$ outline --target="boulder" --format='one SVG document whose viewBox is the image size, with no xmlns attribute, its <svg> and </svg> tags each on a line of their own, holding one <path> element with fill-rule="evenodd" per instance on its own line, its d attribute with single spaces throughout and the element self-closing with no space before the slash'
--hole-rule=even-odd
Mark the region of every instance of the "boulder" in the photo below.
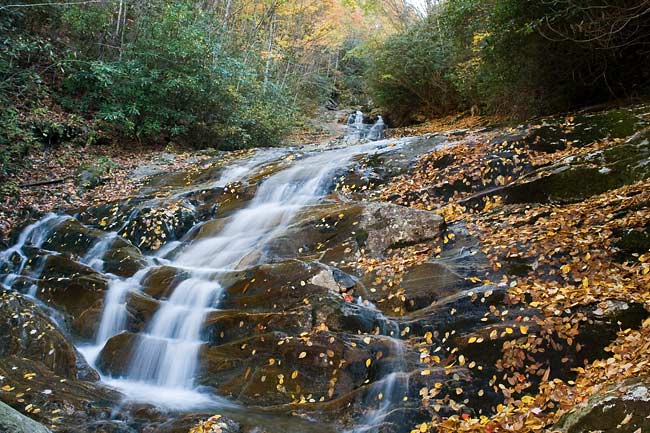
<svg viewBox="0 0 650 433">
<path fill-rule="evenodd" d="M 101 259 L 103 260 L 103 271 L 109 273 L 125 278 L 131 277 L 138 271 L 147 265 L 147 261 L 143 256 L 140 250 L 124 239 L 117 237 L 112 243 Z"/>
<path fill-rule="evenodd" d="M 108 284 L 106 277 L 87 266 L 58 255 L 53 255 L 45 257 L 36 295 L 38 299 L 64 313 L 71 323 L 77 319 L 84 311 L 103 300 Z"/>
<path fill-rule="evenodd" d="M 606 433 L 626 433 L 645 432 L 650 430 L 650 385 L 650 377 L 645 376 L 632 379 L 609 388 L 592 396 L 586 401 L 580 404 L 564 415 L 560 421 L 554 426 L 553 430 L 565 433 L 587 433 L 595 431 Z"/>
<path fill-rule="evenodd" d="M 19 293 L 0 290 L 0 358 L 16 356 L 28 359 L 33 362 L 37 362 L 58 375 L 71 379 L 76 378 L 78 373 L 77 362 L 77 355 L 74 347 L 51 320 L 30 300 Z"/>
<path fill-rule="evenodd" d="M 361 220 L 359 224 L 362 234 L 361 242 L 372 254 L 381 256 L 388 250 L 413 245 L 437 238 L 444 227 L 444 220 L 439 214 L 387 203 L 369 203 L 364 206 Z"/>
<path fill-rule="evenodd" d="M 13 433 L 52 433 L 49 429 L 33 420 L 23 415 L 9 406 L 1 402 L 0 403 L 0 432 Z"/>
<path fill-rule="evenodd" d="M 427 306 L 440 299 L 447 297 L 471 286 L 471 283 L 454 272 L 448 267 L 440 263 L 434 262 L 427 262 L 413 267 L 408 270 L 403 277 L 400 285 L 404 290 L 404 294 L 408 300 L 407 309 L 412 310 L 416 310 Z"/>
<path fill-rule="evenodd" d="M 626 142 L 580 156 L 569 156 L 550 166 L 541 168 L 527 174 L 508 185 L 480 193 L 461 201 L 461 204 L 474 207 L 481 204 L 484 197 L 498 195 L 503 198 L 504 203 L 567 203 L 578 202 L 592 196 L 636 182 L 650 177 L 650 130 L 646 129 L 629 138 Z"/>
</svg>

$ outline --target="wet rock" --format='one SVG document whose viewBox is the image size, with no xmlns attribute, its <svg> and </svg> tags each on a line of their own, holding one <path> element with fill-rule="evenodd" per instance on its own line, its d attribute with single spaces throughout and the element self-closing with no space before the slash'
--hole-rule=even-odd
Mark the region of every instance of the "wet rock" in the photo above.
<svg viewBox="0 0 650 433">
<path fill-rule="evenodd" d="M 75 260 L 83 259 L 87 261 L 93 258 L 103 261 L 104 271 L 123 277 L 131 276 L 147 263 L 139 250 L 126 240 L 120 237 L 108 237 L 104 231 L 84 225 L 74 218 L 68 218 L 51 229 L 50 233 L 42 244 L 42 249 L 61 253 Z M 97 251 L 97 257 L 87 257 L 97 245 L 101 245 L 105 243 L 105 250 L 102 255 L 103 250 Z"/>
<path fill-rule="evenodd" d="M 73 258 L 79 258 L 84 256 L 96 242 L 105 235 L 102 231 L 82 225 L 77 219 L 69 218 L 60 223 L 53 228 L 45 241 L 42 245 L 43 249 L 54 251 L 67 254 Z"/>
<path fill-rule="evenodd" d="M 568 203 L 580 201 L 592 196 L 650 177 L 650 131 L 645 130 L 621 144 L 613 146 L 578 157 L 574 156 L 568 157 L 551 166 L 542 168 L 521 177 L 510 185 L 473 196 L 460 203 L 471 206 L 478 206 L 483 197 L 494 195 L 501 195 L 505 203 L 547 203 L 551 202 Z"/>
<path fill-rule="evenodd" d="M 125 376 L 128 372 L 130 361 L 136 347 L 138 340 L 138 335 L 128 332 L 124 332 L 110 338 L 105 344 L 97 358 L 96 362 L 96 366 L 100 372 L 116 377 Z"/>
<path fill-rule="evenodd" d="M 439 263 L 423 263 L 423 264 L 415 266 L 408 270 L 402 279 L 401 286 L 405 290 L 405 295 L 409 301 L 408 306 L 409 310 L 415 310 L 423 308 L 440 299 L 454 294 L 471 286 L 471 283 L 462 278 L 447 267 Z"/>
<path fill-rule="evenodd" d="M 18 356 L 11 356 L 0 359 L 0 386 L 9 385 L 9 391 L 0 390 L 0 400 L 16 409 L 23 409 L 29 404 L 31 409 L 29 415 L 34 420 L 50 427 L 53 431 L 83 433 L 105 432 L 110 433 L 124 432 L 135 433 L 131 429 L 120 427 L 121 422 L 111 422 L 113 408 L 124 397 L 114 391 L 103 387 L 100 383 L 73 379 L 54 373 L 40 362 Z"/>
<path fill-rule="evenodd" d="M 506 287 L 498 287 L 490 285 L 483 285 L 468 290 L 462 291 L 447 297 L 440 299 L 430 306 L 414 312 L 401 326 L 410 326 L 411 331 L 418 335 L 423 335 L 428 331 L 442 334 L 453 331 L 459 334 L 466 333 L 501 321 L 501 318 L 485 314 L 490 312 L 490 306 L 500 307 L 504 305 L 507 291 Z M 486 316 L 488 320 L 481 320 Z"/>
<path fill-rule="evenodd" d="M 102 318 L 103 304 L 101 301 L 91 307 L 85 310 L 73 320 L 71 327 L 72 332 L 83 341 L 90 342 L 94 339 Z"/>
<path fill-rule="evenodd" d="M 0 358 L 5 358 L 11 356 L 18 356 L 39 363 L 56 374 L 72 379 L 77 378 L 77 357 L 74 347 L 44 313 L 30 300 L 15 292 L 0 291 Z"/>
<path fill-rule="evenodd" d="M 587 360 L 591 361 L 606 357 L 605 347 L 611 343 L 617 336 L 618 331 L 622 329 L 638 329 L 642 323 L 650 314 L 641 304 L 616 300 L 605 300 L 601 303 L 578 307 L 573 310 L 578 313 L 583 314 L 586 318 L 580 326 L 580 333 L 576 339 L 584 349 L 578 353 L 571 354 L 571 358 L 576 358 L 578 365 Z"/>
<path fill-rule="evenodd" d="M 548 152 L 564 149 L 569 142 L 574 146 L 583 146 L 598 140 L 609 138 L 624 138 L 647 126 L 647 121 L 643 119 L 643 107 L 628 109 L 617 109 L 592 113 L 580 113 L 574 116 L 546 119 L 543 124 L 527 128 L 525 140 L 534 150 Z"/>
<path fill-rule="evenodd" d="M 369 305 L 365 305 L 355 302 L 348 302 L 339 296 L 331 294 L 319 296 L 319 297 L 313 304 L 313 319 L 316 324 L 325 324 L 332 332 L 347 332 L 355 334 L 362 333 L 374 334 L 378 332 L 384 334 L 389 335 L 394 332 L 395 327 L 393 323 L 377 309 Z"/>
<path fill-rule="evenodd" d="M 337 294 L 344 294 L 355 287 L 358 284 L 355 278 L 339 269 L 332 267 L 326 267 L 311 279 L 310 282 L 315 285 L 327 288 L 331 292 Z"/>
<path fill-rule="evenodd" d="M 199 423 L 204 423 L 202 429 L 196 433 L 214 431 L 212 426 L 218 426 L 219 430 L 215 430 L 221 433 L 252 433 L 252 430 L 244 429 L 239 422 L 219 415 L 218 419 L 213 422 L 211 420 L 212 415 L 203 415 L 189 414 L 184 416 L 167 421 L 158 425 L 146 427 L 139 433 L 183 433 L 194 432 L 193 428 L 196 428 Z"/>
<path fill-rule="evenodd" d="M 305 305 L 279 312 L 266 312 L 252 313 L 241 311 L 218 310 L 210 313 L 206 319 L 203 332 L 210 345 L 216 345 L 234 341 L 254 335 L 269 332 L 281 331 L 295 335 L 311 330 L 312 324 L 312 310 L 310 306 Z"/>
<path fill-rule="evenodd" d="M 437 238 L 444 226 L 444 219 L 436 213 L 385 203 L 353 203 L 346 204 L 330 204 L 308 209 L 296 218 L 295 222 L 287 229 L 284 235 L 272 241 L 267 247 L 267 254 L 284 258 L 300 256 L 305 259 L 319 259 L 327 264 L 355 260 L 355 255 L 362 247 L 370 256 L 381 257 L 388 249 L 401 248 Z"/>
<path fill-rule="evenodd" d="M 315 401 L 332 399 L 349 392 L 359 386 L 369 377 L 372 381 L 375 368 L 366 360 L 392 356 L 394 352 L 389 341 L 380 337 L 372 339 L 369 344 L 364 343 L 360 337 L 336 335 L 324 332 L 302 337 L 292 337 L 282 333 L 270 333 L 228 344 L 204 349 L 201 355 L 202 366 L 199 381 L 203 384 L 216 387 L 222 395 L 231 395 L 244 403 L 265 406 L 283 404 L 311 396 Z"/>
<path fill-rule="evenodd" d="M 128 292 L 126 299 L 127 321 L 126 325 L 127 329 L 137 332 L 142 331 L 149 322 L 159 307 L 159 302 L 153 298 L 136 291 Z"/>
<path fill-rule="evenodd" d="M 110 247 L 102 257 L 103 263 L 103 271 L 109 273 L 122 277 L 132 277 L 137 271 L 146 266 L 147 263 L 140 250 L 128 242 L 120 238 L 116 238 L 112 243 Z"/>
<path fill-rule="evenodd" d="M 286 258 L 293 258 L 297 256 L 306 259 L 316 259 L 327 254 L 328 249 L 342 246 L 348 252 L 342 253 L 347 256 L 353 255 L 359 248 L 358 238 L 360 234 L 359 226 L 363 208 L 357 203 L 344 204 L 336 203 L 329 203 L 316 207 L 309 207 L 296 217 L 294 221 L 281 236 L 271 241 L 266 248 L 266 254 L 273 257 Z"/>
<path fill-rule="evenodd" d="M 243 271 L 224 276 L 222 284 L 225 288 L 224 297 L 221 301 L 219 308 L 245 310 L 250 312 L 259 311 L 282 311 L 297 305 L 304 304 L 306 298 L 326 294 L 329 289 L 313 284 L 313 277 L 323 269 L 320 265 L 293 260 L 279 263 L 260 265 Z"/>
<path fill-rule="evenodd" d="M 37 297 L 42 301 L 66 314 L 68 319 L 71 323 L 86 310 L 103 299 L 107 285 L 106 278 L 91 268 L 70 260 L 63 256 L 47 256 L 38 285 Z"/>
<path fill-rule="evenodd" d="M 254 196 L 256 190 L 255 186 L 242 185 L 241 183 L 237 183 L 222 187 L 203 190 L 194 192 L 184 195 L 185 198 L 196 204 L 197 213 L 200 219 L 217 217 L 220 218 L 228 217 L 245 206 Z"/>
<path fill-rule="evenodd" d="M 169 266 L 162 266 L 151 269 L 143 279 L 142 284 L 142 291 L 146 293 L 150 296 L 156 299 L 168 299 L 171 295 L 177 283 L 181 281 L 186 275 L 185 271 Z"/>
<path fill-rule="evenodd" d="M 10 433 L 51 433 L 51 431 L 41 424 L 38 423 L 23 415 L 0 401 L 0 431 Z"/>
<path fill-rule="evenodd" d="M 580 404 L 565 415 L 552 429 L 566 433 L 585 433 L 596 431 L 607 433 L 625 433 L 644 432 L 650 429 L 650 419 L 648 415 L 650 411 L 650 377 L 646 376 L 632 379 L 591 396 L 586 402 Z"/>
<path fill-rule="evenodd" d="M 444 226 L 444 219 L 438 214 L 386 203 L 369 203 L 364 206 L 363 214 L 360 226 L 366 235 L 362 242 L 373 254 L 382 255 L 388 248 L 397 248 L 417 244 L 437 237 Z"/>
<path fill-rule="evenodd" d="M 146 252 L 155 251 L 167 242 L 181 238 L 197 221 L 196 209 L 193 205 L 185 200 L 177 200 L 168 202 L 162 202 L 157 206 L 153 203 L 134 209 L 129 216 L 123 227 L 118 233 L 137 247 Z"/>
</svg>

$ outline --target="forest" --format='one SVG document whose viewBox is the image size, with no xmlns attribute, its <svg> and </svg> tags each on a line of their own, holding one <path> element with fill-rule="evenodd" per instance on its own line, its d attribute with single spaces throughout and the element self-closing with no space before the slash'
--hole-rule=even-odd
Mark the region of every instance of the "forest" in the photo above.
<svg viewBox="0 0 650 433">
<path fill-rule="evenodd" d="M 328 101 L 340 106 L 357 106 L 381 112 L 397 127 L 428 118 L 470 110 L 522 118 L 596 104 L 619 98 L 638 98 L 648 93 L 650 26 L 647 2 L 635 0 L 605 1 L 576 0 L 534 1 L 458 0 L 412 3 L 399 0 L 253 1 L 94 1 L 72 2 L 4 1 L 1 7 L 0 96 L 3 106 L 0 156 L 5 178 L 29 149 L 70 140 L 83 145 L 110 140 L 135 140 L 160 146 L 172 141 L 199 148 L 209 146 L 227 149 L 278 145 L 283 134 Z"/>
<path fill-rule="evenodd" d="M 646 433 L 650 427 L 650 0 L 0 0 L 0 433 Z"/>
</svg>

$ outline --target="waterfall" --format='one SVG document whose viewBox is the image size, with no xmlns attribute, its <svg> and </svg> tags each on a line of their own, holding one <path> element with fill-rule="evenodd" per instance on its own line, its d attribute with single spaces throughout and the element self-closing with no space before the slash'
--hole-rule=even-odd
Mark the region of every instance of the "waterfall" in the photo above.
<svg viewBox="0 0 650 433">
<path fill-rule="evenodd" d="M 27 258 L 22 250 L 27 245 L 38 248 L 46 241 L 53 228 L 63 221 L 69 218 L 68 216 L 60 216 L 52 213 L 47 215 L 38 221 L 26 227 L 21 233 L 15 245 L 0 253 L 0 264 L 5 263 L 9 266 L 10 271 L 5 276 L 1 282 L 4 286 L 10 288 L 23 271 L 27 263 Z M 15 263 L 16 256 L 19 262 Z M 14 265 L 12 270 L 11 268 L 12 263 Z"/>
<path fill-rule="evenodd" d="M 399 328 L 397 324 L 381 314 L 380 314 L 390 326 L 387 332 L 391 347 L 392 361 L 390 367 L 391 372 L 383 377 L 377 387 L 371 384 L 371 391 L 367 394 L 365 398 L 368 403 L 377 401 L 378 395 L 381 393 L 382 397 L 377 407 L 368 411 L 359 421 L 357 426 L 352 429 L 346 431 L 343 433 L 379 433 L 382 429 L 382 425 L 386 422 L 391 410 L 398 401 L 408 394 L 408 376 L 405 377 L 405 383 L 401 383 L 400 379 L 406 369 L 404 343 L 399 337 Z M 371 304 L 369 308 L 378 311 L 375 306 Z"/>
<path fill-rule="evenodd" d="M 134 392 L 146 400 L 174 406 L 200 404 L 200 395 L 189 393 L 196 388 L 195 379 L 200 350 L 204 343 L 201 337 L 201 331 L 206 315 L 217 307 L 223 290 L 219 280 L 224 271 L 234 270 L 263 261 L 265 245 L 285 230 L 300 210 L 319 201 L 329 190 L 337 171 L 348 166 L 356 155 L 378 149 L 388 144 L 379 142 L 319 153 L 297 161 L 292 166 L 269 177 L 258 188 L 256 194 L 246 207 L 234 213 L 221 231 L 214 237 L 198 240 L 182 249 L 168 263 L 189 272 L 189 276 L 176 287 L 168 300 L 163 301 L 144 332 L 139 334 L 131 357 L 127 377 L 111 382 L 123 390 Z"/>
<path fill-rule="evenodd" d="M 117 232 L 111 232 L 96 242 L 80 261 L 80 262 L 86 264 L 98 272 L 102 272 L 104 263 L 103 258 L 105 254 L 109 249 L 118 236 Z"/>
<path fill-rule="evenodd" d="M 364 117 L 363 113 L 357 110 L 356 114 L 351 114 L 347 124 L 349 132 L 345 137 L 349 140 L 355 140 L 366 139 L 372 141 L 382 140 L 384 137 L 384 131 L 386 127 L 384 122 L 382 116 L 378 116 L 377 121 L 371 127 L 363 123 Z"/>
<path fill-rule="evenodd" d="M 129 329 L 127 303 L 131 293 L 141 290 L 147 277 L 161 264 L 184 270 L 168 299 L 160 298 L 158 308 L 142 331 L 136 335 L 124 377 L 115 378 L 103 376 L 104 381 L 122 391 L 132 400 L 143 401 L 177 409 L 189 409 L 214 404 L 215 397 L 202 392 L 196 382 L 200 351 L 206 345 L 201 332 L 207 315 L 218 307 L 224 290 L 221 279 L 224 273 L 265 262 L 265 249 L 269 242 L 281 235 L 304 208 L 318 203 L 328 194 L 335 179 L 348 168 L 356 156 L 371 152 L 379 153 L 393 151 L 397 148 L 393 143 L 380 141 L 313 153 L 294 159 L 289 167 L 271 175 L 258 185 L 255 196 L 245 206 L 228 217 L 220 231 L 211 237 L 196 240 L 188 244 L 177 241 L 169 243 L 156 257 L 148 257 L 148 265 L 129 278 L 110 275 L 101 316 L 93 343 L 79 348 L 91 365 L 95 363 L 102 349 L 111 338 Z M 22 272 L 28 259 L 22 250 L 26 245 L 41 246 L 53 228 L 69 216 L 49 215 L 24 230 L 15 246 L 0 254 L 0 263 L 7 262 L 14 278 Z M 268 153 L 259 152 L 249 159 L 223 170 L 219 179 L 210 183 L 213 188 L 242 179 L 263 165 L 282 155 L 287 150 L 275 150 Z M 96 241 L 79 261 L 103 273 L 105 254 L 119 238 L 118 232 L 109 232 Z M 390 399 L 398 382 L 397 376 L 387 375 L 382 383 L 386 400 L 373 416 L 385 417 Z M 363 114 L 357 112 L 354 125 L 363 127 Z M 392 352 L 399 354 L 401 346 L 396 345 Z"/>
<path fill-rule="evenodd" d="M 139 271 L 130 278 L 123 279 L 115 277 L 109 281 L 101 317 L 94 343 L 80 348 L 89 363 L 93 365 L 107 340 L 125 330 L 127 316 L 126 303 L 129 292 L 140 290 L 144 279 L 157 265 L 151 265 Z M 224 170 L 218 179 L 212 183 L 211 187 L 218 187 L 243 179 L 255 169 L 278 157 L 285 150 L 273 150 L 262 152 L 258 151 L 254 156 Z M 118 237 L 117 233 L 110 233 L 105 237 L 98 241 L 81 261 L 100 271 L 103 264 L 103 256 L 114 240 Z M 174 305 L 179 307 L 179 295 L 163 305 L 156 316 L 161 318 L 162 323 L 167 320 L 168 313 L 164 308 L 173 309 Z M 161 331 L 162 325 L 154 325 L 150 334 L 143 336 L 144 341 L 149 337 L 155 340 L 158 334 L 163 335 L 163 342 L 172 337 L 173 333 Z M 134 365 L 131 371 L 136 380 L 146 380 L 153 379 L 152 374 L 145 374 L 142 368 L 137 367 L 138 361 L 134 361 Z M 159 252 L 158 256 L 163 257 L 181 242 L 171 242 Z M 197 358 L 194 351 L 191 356 L 184 349 L 179 352 L 191 359 Z M 118 387 L 130 385 L 120 381 L 113 382 Z M 153 365 L 153 361 L 143 359 L 143 365 Z M 194 346 L 197 351 L 201 344 L 196 344 Z M 177 386 L 179 384 L 172 381 L 171 385 Z M 159 371 L 161 367 L 155 367 L 154 371 Z M 196 318 L 202 322 L 203 316 Z M 143 347 L 149 343 L 142 342 Z M 193 339 L 198 341 L 198 336 Z M 192 371 L 191 367 L 186 371 Z M 200 325 L 196 328 L 198 332 Z"/>
</svg>

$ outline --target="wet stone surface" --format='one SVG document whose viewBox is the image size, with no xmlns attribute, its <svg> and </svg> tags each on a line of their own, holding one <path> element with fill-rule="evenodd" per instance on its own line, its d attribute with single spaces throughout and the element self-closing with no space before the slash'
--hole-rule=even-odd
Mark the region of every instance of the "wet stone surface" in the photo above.
<svg viewBox="0 0 650 433">
<path fill-rule="evenodd" d="M 546 121 L 538 126 L 448 132 L 405 141 L 391 140 L 357 153 L 331 142 L 325 157 L 310 167 L 309 160 L 324 154 L 306 149 L 266 155 L 248 152 L 226 163 L 216 158 L 183 173 L 157 174 L 138 197 L 74 212 L 75 218 L 47 221 L 16 249 L 0 257 L 0 400 L 56 432 L 161 432 L 185 432 L 199 421 L 220 412 L 223 432 L 308 433 L 314 431 L 406 433 L 422 422 L 454 416 L 491 416 L 510 395 L 496 384 L 517 361 L 505 357 L 516 344 L 537 348 L 524 356 L 544 375 L 514 369 L 511 386 L 525 381 L 533 393 L 544 381 L 577 379 L 575 370 L 605 356 L 619 329 L 639 329 L 649 315 L 642 303 L 608 297 L 548 313 L 529 295 L 519 294 L 513 281 L 537 270 L 540 252 L 533 258 L 515 254 L 497 265 L 472 225 L 426 203 L 451 202 L 486 213 L 486 201 L 500 199 L 504 218 L 539 204 L 578 203 L 605 192 L 649 178 L 647 122 L 639 113 L 622 110 Z M 99 376 L 132 380 L 133 361 L 142 358 L 140 342 L 152 336 L 161 342 L 156 351 L 180 342 L 184 352 L 197 351 L 189 384 L 146 383 L 161 386 L 154 392 L 201 391 L 203 396 L 226 398 L 235 405 L 212 408 L 197 407 L 177 412 L 145 401 L 134 402 L 98 381 Z M 645 379 L 638 379 L 615 395 L 606 390 L 562 421 L 563 432 L 579 433 L 608 411 L 612 420 L 634 414 L 625 427 L 645 428 Z M 647 233 L 628 215 L 629 228 L 614 233 L 618 263 L 635 260 L 648 250 Z M 549 156 L 570 146 L 580 148 L 605 137 L 619 140 L 610 146 L 536 166 L 520 152 L 526 146 Z M 491 144 L 480 177 L 459 177 L 465 151 Z M 557 341 L 545 334 L 548 319 L 579 325 L 580 333 Z M 401 176 L 438 172 L 450 177 L 416 188 L 405 188 Z M 74 345 L 93 345 L 99 357 L 89 366 Z M 97 335 L 110 310 L 116 320 L 111 334 L 100 342 Z M 196 244 L 220 241 L 188 263 L 186 259 Z M 315 193 L 307 188 L 314 177 L 323 184 Z M 237 226 L 237 218 L 251 218 L 248 226 Z M 148 167 L 141 172 L 151 174 L 161 167 Z M 330 159 L 341 164 L 328 170 Z M 269 192 L 264 182 L 277 182 Z M 255 219 L 244 212 L 255 208 Z"/>
</svg>

